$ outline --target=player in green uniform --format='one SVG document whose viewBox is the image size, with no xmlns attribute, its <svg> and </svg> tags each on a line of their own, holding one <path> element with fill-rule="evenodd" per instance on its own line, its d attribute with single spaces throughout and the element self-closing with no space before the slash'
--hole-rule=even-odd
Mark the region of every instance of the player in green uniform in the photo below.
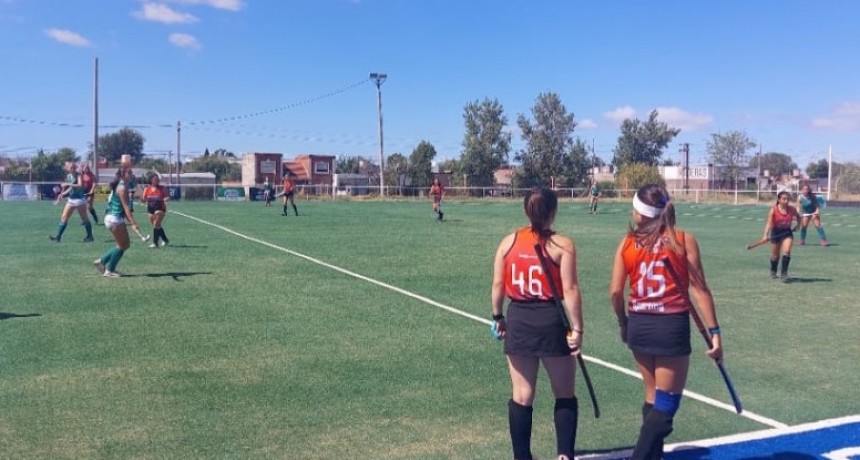
<svg viewBox="0 0 860 460">
<path fill-rule="evenodd" d="M 131 246 L 126 222 L 131 223 L 133 229 L 140 231 L 131 209 L 131 200 L 129 194 L 130 184 L 133 180 L 133 175 L 130 168 L 120 168 L 110 184 L 111 192 L 108 202 L 108 207 L 104 220 L 105 225 L 114 237 L 117 245 L 94 261 L 94 264 L 104 278 L 117 278 L 121 276 L 116 270 L 116 266 L 126 250 Z"/>
<path fill-rule="evenodd" d="M 589 204 L 589 214 L 596 214 L 597 211 L 598 201 L 600 194 L 598 186 L 596 179 L 593 179 L 589 191 L 589 195 L 590 199 Z"/>
<path fill-rule="evenodd" d="M 62 212 L 60 222 L 58 225 L 56 234 L 48 236 L 50 240 L 56 242 L 60 242 L 63 234 L 66 229 L 68 221 L 73 211 L 77 210 L 81 218 L 82 223 L 85 227 L 86 231 L 86 236 L 83 242 L 93 242 L 92 230 L 92 226 L 87 214 L 87 208 L 86 193 L 83 187 L 81 176 L 77 169 L 77 164 L 73 162 L 66 162 L 67 176 L 60 192 L 55 202 L 57 204 L 62 197 L 66 197 L 67 201 Z"/>
<path fill-rule="evenodd" d="M 824 229 L 821 224 L 820 213 L 820 208 L 824 201 L 822 197 L 813 193 L 808 185 L 804 185 L 798 198 L 796 206 L 799 214 L 801 215 L 800 238 L 797 244 L 801 247 L 805 245 L 808 224 L 811 220 L 819 236 L 820 245 L 825 247 L 829 245 Z"/>
</svg>

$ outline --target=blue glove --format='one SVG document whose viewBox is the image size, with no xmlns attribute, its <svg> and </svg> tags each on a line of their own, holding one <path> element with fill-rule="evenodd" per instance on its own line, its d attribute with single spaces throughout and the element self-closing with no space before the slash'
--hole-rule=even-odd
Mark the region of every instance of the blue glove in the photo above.
<svg viewBox="0 0 860 460">
<path fill-rule="evenodd" d="M 502 336 L 498 328 L 498 322 L 493 320 L 490 330 L 493 337 L 497 340 L 502 340 Z"/>
</svg>

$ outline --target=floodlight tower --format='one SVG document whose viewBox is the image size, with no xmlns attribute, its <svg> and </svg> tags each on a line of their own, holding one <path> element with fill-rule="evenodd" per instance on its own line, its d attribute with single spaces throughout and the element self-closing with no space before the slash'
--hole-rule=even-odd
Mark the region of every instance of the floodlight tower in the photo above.
<svg viewBox="0 0 860 460">
<path fill-rule="evenodd" d="M 377 88 L 378 110 L 379 147 L 379 174 L 380 198 L 384 197 L 384 160 L 383 137 L 382 99 L 381 92 L 381 85 L 387 78 L 387 74 L 373 72 L 375 73 L 370 73 L 369 78 L 375 82 Z"/>
</svg>

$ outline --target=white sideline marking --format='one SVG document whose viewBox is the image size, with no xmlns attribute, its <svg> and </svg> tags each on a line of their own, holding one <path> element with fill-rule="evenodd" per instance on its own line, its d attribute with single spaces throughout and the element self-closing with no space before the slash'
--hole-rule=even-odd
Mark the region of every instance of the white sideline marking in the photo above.
<svg viewBox="0 0 860 460">
<path fill-rule="evenodd" d="M 407 291 L 403 289 L 365 276 L 320 260 L 234 231 L 226 227 L 191 216 L 180 212 L 170 211 L 170 213 L 185 217 L 205 225 L 213 227 L 246 240 L 260 244 L 279 251 L 284 252 L 347 275 L 396 292 L 466 318 L 491 326 L 492 321 L 440 303 L 426 297 Z M 685 389 L 683 394 L 688 397 L 724 410 L 735 413 L 734 406 Z M 639 373 L 600 359 L 584 355 L 584 359 L 591 362 L 636 378 L 642 379 Z M 789 425 L 756 414 L 744 409 L 740 416 L 753 420 L 762 424 L 776 428 L 784 428 Z"/>
</svg>

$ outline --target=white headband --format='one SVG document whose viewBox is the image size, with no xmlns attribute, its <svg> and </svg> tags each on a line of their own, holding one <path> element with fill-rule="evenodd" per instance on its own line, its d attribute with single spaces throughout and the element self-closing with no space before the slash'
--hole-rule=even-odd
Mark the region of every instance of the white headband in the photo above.
<svg viewBox="0 0 860 460">
<path fill-rule="evenodd" d="M 633 201 L 633 208 L 640 214 L 646 217 L 650 218 L 654 218 L 662 213 L 663 209 L 652 206 L 646 204 L 640 200 L 638 194 L 634 194 Z"/>
</svg>

